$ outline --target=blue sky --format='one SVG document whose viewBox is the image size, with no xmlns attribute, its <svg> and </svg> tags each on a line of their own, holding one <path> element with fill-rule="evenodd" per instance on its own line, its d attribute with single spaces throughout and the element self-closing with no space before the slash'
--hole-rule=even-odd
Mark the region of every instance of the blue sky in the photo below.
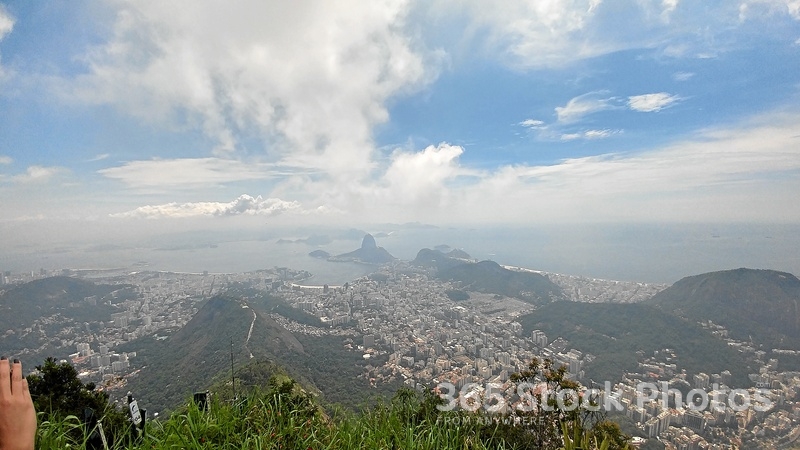
<svg viewBox="0 0 800 450">
<path fill-rule="evenodd" d="M 189 221 L 215 227 L 237 226 L 247 220 L 291 224 L 347 224 L 418 221 L 440 225 L 463 224 L 733 222 L 799 223 L 800 180 L 800 0 L 685 1 L 681 0 L 449 1 L 260 2 L 64 1 L 0 1 L 0 227 L 8 235 L 44 222 L 82 230 L 97 222 L 114 227 L 180 227 Z"/>
</svg>

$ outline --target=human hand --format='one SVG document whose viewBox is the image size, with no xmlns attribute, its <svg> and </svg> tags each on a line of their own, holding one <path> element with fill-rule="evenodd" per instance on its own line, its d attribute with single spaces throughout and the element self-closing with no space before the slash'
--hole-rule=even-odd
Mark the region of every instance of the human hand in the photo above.
<svg viewBox="0 0 800 450">
<path fill-rule="evenodd" d="M 22 375 L 22 366 L 19 360 L 14 360 L 13 366 L 6 357 L 1 357 L 0 362 L 0 450 L 33 450 L 34 446 L 37 423 L 36 415 L 26 379 Z"/>
</svg>

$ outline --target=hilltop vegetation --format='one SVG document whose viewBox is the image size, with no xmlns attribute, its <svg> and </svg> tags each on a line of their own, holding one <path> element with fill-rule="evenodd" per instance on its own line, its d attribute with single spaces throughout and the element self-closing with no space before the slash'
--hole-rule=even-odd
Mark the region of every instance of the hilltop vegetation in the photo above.
<svg viewBox="0 0 800 450">
<path fill-rule="evenodd" d="M 456 250 L 445 253 L 438 250 L 422 249 L 418 253 L 412 264 L 422 267 L 433 269 L 437 277 L 443 280 L 460 283 L 460 290 L 494 294 L 517 298 L 535 304 L 543 304 L 551 301 L 565 299 L 562 289 L 544 276 L 538 273 L 514 271 L 505 268 L 493 261 L 472 262 L 462 257 L 469 255 L 462 251 Z"/>
<path fill-rule="evenodd" d="M 160 411 L 178 404 L 193 392 L 207 387 L 210 378 L 219 372 L 230 368 L 232 349 L 236 351 L 236 357 L 249 359 L 250 355 L 261 360 L 273 360 L 277 358 L 275 350 L 282 347 L 290 352 L 303 353 L 303 347 L 295 337 L 276 323 L 268 316 L 260 314 L 238 301 L 219 295 L 208 300 L 185 326 L 164 341 L 148 336 L 119 346 L 119 351 L 137 351 L 137 364 L 142 366 L 137 375 L 131 377 L 126 389 L 136 392 L 153 410 Z"/>
<path fill-rule="evenodd" d="M 749 372 L 747 363 L 740 353 L 728 347 L 726 343 L 698 325 L 648 305 L 640 304 L 595 304 L 571 302 L 554 302 L 540 308 L 534 312 L 518 318 L 526 334 L 536 329 L 544 331 L 551 340 L 559 336 L 569 341 L 569 347 L 594 355 L 596 359 L 585 366 L 586 376 L 592 379 L 614 381 L 619 379 L 623 371 L 636 372 L 638 368 L 637 354 L 651 356 L 653 352 L 667 348 L 673 349 L 678 356 L 674 363 L 691 373 L 718 373 L 727 369 L 733 374 L 732 385 L 737 386 L 749 386 L 746 376 Z"/>
<path fill-rule="evenodd" d="M 357 415 L 343 410 L 327 414 L 316 403 L 313 396 L 288 377 L 279 374 L 271 377 L 264 387 L 254 389 L 243 397 L 232 398 L 229 391 L 215 389 L 207 409 L 192 403 L 182 407 L 165 420 L 148 420 L 144 432 L 137 436 L 129 426 L 109 436 L 111 449 L 157 449 L 180 448 L 231 449 L 445 449 L 522 449 L 550 450 L 575 448 L 621 450 L 625 448 L 627 439 L 614 424 L 605 421 L 590 423 L 586 432 L 579 416 L 556 409 L 549 413 L 551 420 L 534 425 L 514 422 L 505 416 L 489 416 L 481 412 L 469 413 L 462 410 L 444 411 L 437 408 L 445 403 L 433 393 L 420 394 L 406 389 L 399 390 L 390 401 L 379 401 Z M 78 417 L 41 412 L 37 439 L 37 449 L 99 448 L 96 426 L 86 426 Z M 99 421 L 105 423 L 109 416 L 101 416 Z"/>
<path fill-rule="evenodd" d="M 789 273 L 767 270 L 742 269 L 708 273 L 684 278 L 650 299 L 648 303 L 686 318 L 692 321 L 709 320 L 726 328 L 730 336 L 739 340 L 755 342 L 773 348 L 800 348 L 800 279 Z"/>
<path fill-rule="evenodd" d="M 183 328 L 165 340 L 148 337 L 135 340 L 119 346 L 118 351 L 137 351 L 135 362 L 140 369 L 123 389 L 133 391 L 152 411 L 162 411 L 173 408 L 194 392 L 207 389 L 213 378 L 230 380 L 231 356 L 233 352 L 235 376 L 239 378 L 252 369 L 251 364 L 279 365 L 290 375 L 321 396 L 320 400 L 326 403 L 338 403 L 354 409 L 360 407 L 369 397 L 382 393 L 392 392 L 400 385 L 389 383 L 372 389 L 364 378 L 360 378 L 367 363 L 360 353 L 343 348 L 345 337 L 292 334 L 269 317 L 270 312 L 287 309 L 303 319 L 303 312 L 290 307 L 276 298 L 267 296 L 243 298 L 224 295 L 209 299 Z M 372 364 L 385 362 L 377 358 Z"/>
</svg>

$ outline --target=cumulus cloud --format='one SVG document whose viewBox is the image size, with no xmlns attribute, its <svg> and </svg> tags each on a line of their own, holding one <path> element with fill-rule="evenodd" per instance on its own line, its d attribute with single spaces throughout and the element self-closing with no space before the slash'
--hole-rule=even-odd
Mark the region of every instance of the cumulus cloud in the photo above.
<svg viewBox="0 0 800 450">
<path fill-rule="evenodd" d="M 286 201 L 276 198 L 268 198 L 264 199 L 260 196 L 254 197 L 244 194 L 230 202 L 216 202 L 170 203 L 158 205 L 146 205 L 126 212 L 111 214 L 111 217 L 120 218 L 184 218 L 205 216 L 216 217 L 225 217 L 243 215 L 259 215 L 270 216 L 299 209 L 301 204 L 291 201 Z"/>
<path fill-rule="evenodd" d="M 633 110 L 641 112 L 656 112 L 672 105 L 681 98 L 676 95 L 671 95 L 665 92 L 659 92 L 661 93 L 656 93 L 632 96 L 628 97 L 628 106 Z"/>
<path fill-rule="evenodd" d="M 676 81 L 687 81 L 692 78 L 695 74 L 690 72 L 678 72 L 673 74 L 672 78 Z"/>
<path fill-rule="evenodd" d="M 191 188 L 201 186 L 206 187 L 239 181 L 266 179 L 280 173 L 272 164 L 246 163 L 238 160 L 210 157 L 204 158 L 160 159 L 129 161 L 120 166 L 106 168 L 98 171 L 102 176 L 120 181 L 133 188 L 178 187 Z"/>
<path fill-rule="evenodd" d="M 411 152 L 397 151 L 392 156 L 390 165 L 381 180 L 392 194 L 408 203 L 417 203 L 420 207 L 424 203 L 438 203 L 447 190 L 447 182 L 466 172 L 459 167 L 458 159 L 463 152 L 463 147 L 442 143 L 437 146 L 429 146 L 420 152 Z"/>
<path fill-rule="evenodd" d="M 126 112 L 157 123 L 197 126 L 217 142 L 217 156 L 226 156 L 239 148 L 241 139 L 261 139 L 272 160 L 295 166 L 323 169 L 333 175 L 360 176 L 374 169 L 372 127 L 387 120 L 386 100 L 422 86 L 435 75 L 435 54 L 421 51 L 405 31 L 408 2 L 401 0 L 330 2 L 322 0 L 303 0 L 289 4 L 254 0 L 237 2 L 234 8 L 226 2 L 160 1 L 120 1 L 111 40 L 88 55 L 90 74 L 80 78 L 75 95 L 88 102 L 113 104 Z"/>
<path fill-rule="evenodd" d="M 565 123 L 569 123 L 577 121 L 587 115 L 606 110 L 618 108 L 614 103 L 615 99 L 613 97 L 609 98 L 603 98 L 608 93 L 601 90 L 597 92 L 592 92 L 573 98 L 564 106 L 555 108 L 556 114 L 559 122 Z"/>
<path fill-rule="evenodd" d="M 10 157 L 5 155 L 0 155 L 0 165 L 10 165 L 13 161 L 14 160 Z"/>
</svg>

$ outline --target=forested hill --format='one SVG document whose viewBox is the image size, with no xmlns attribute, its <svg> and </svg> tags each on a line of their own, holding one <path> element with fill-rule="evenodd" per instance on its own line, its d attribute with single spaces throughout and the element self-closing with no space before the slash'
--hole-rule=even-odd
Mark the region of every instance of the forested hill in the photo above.
<svg viewBox="0 0 800 450">
<path fill-rule="evenodd" d="M 187 324 L 168 339 L 160 341 L 151 337 L 134 340 L 119 347 L 118 351 L 137 351 L 137 364 L 145 365 L 135 377 L 131 377 L 128 389 L 132 391 L 153 409 L 158 411 L 179 404 L 194 392 L 207 389 L 212 378 L 223 370 L 230 370 L 232 350 L 237 361 L 246 361 L 252 358 L 262 360 L 276 360 L 277 354 L 287 352 L 300 354 L 305 350 L 296 338 L 268 316 L 258 313 L 240 301 L 221 296 L 216 296 L 207 301 Z"/>
<path fill-rule="evenodd" d="M 772 347 L 796 348 L 800 342 L 800 280 L 792 274 L 770 270 L 742 269 L 714 272 L 683 278 L 670 287 L 651 298 L 648 303 L 693 321 L 710 320 L 725 327 L 733 338 L 747 341 L 751 340 Z"/>
<path fill-rule="evenodd" d="M 194 392 L 207 390 L 216 379 L 229 379 L 232 353 L 234 359 L 235 375 L 239 383 L 246 383 L 245 374 L 251 371 L 253 363 L 281 368 L 311 390 L 322 395 L 320 401 L 339 403 L 356 409 L 368 396 L 380 393 L 369 389 L 368 381 L 362 377 L 367 363 L 359 352 L 353 352 L 344 347 L 346 336 L 316 336 L 289 332 L 270 317 L 270 313 L 277 310 L 303 321 L 302 311 L 294 310 L 297 315 L 287 314 L 292 308 L 277 298 L 269 296 L 256 297 L 228 296 L 222 295 L 208 300 L 184 327 L 165 340 L 159 340 L 152 337 L 141 338 L 119 346 L 116 350 L 120 352 L 137 351 L 137 357 L 132 361 L 140 370 L 123 389 L 133 391 L 153 412 L 176 407 Z M 377 390 L 386 393 L 392 392 L 399 386 L 389 383 Z"/>
<path fill-rule="evenodd" d="M 492 261 L 482 261 L 477 263 L 465 263 L 437 271 L 437 276 L 441 279 L 460 282 L 461 289 L 468 291 L 476 291 L 514 297 L 536 304 L 544 304 L 554 300 L 563 300 L 564 296 L 562 289 L 541 274 L 530 272 L 520 272 L 507 269 Z"/>
<path fill-rule="evenodd" d="M 518 319 L 527 334 L 536 329 L 544 331 L 551 340 L 561 336 L 569 342 L 567 346 L 592 355 L 596 358 L 585 366 L 586 376 L 592 379 L 614 381 L 619 379 L 623 371 L 637 372 L 639 359 L 667 348 L 673 350 L 677 357 L 673 362 L 681 369 L 686 369 L 689 374 L 703 372 L 710 374 L 728 370 L 733 374 L 733 386 L 750 386 L 747 381 L 748 367 L 741 354 L 697 324 L 645 304 L 596 304 L 563 301 L 550 303 Z"/>
</svg>

